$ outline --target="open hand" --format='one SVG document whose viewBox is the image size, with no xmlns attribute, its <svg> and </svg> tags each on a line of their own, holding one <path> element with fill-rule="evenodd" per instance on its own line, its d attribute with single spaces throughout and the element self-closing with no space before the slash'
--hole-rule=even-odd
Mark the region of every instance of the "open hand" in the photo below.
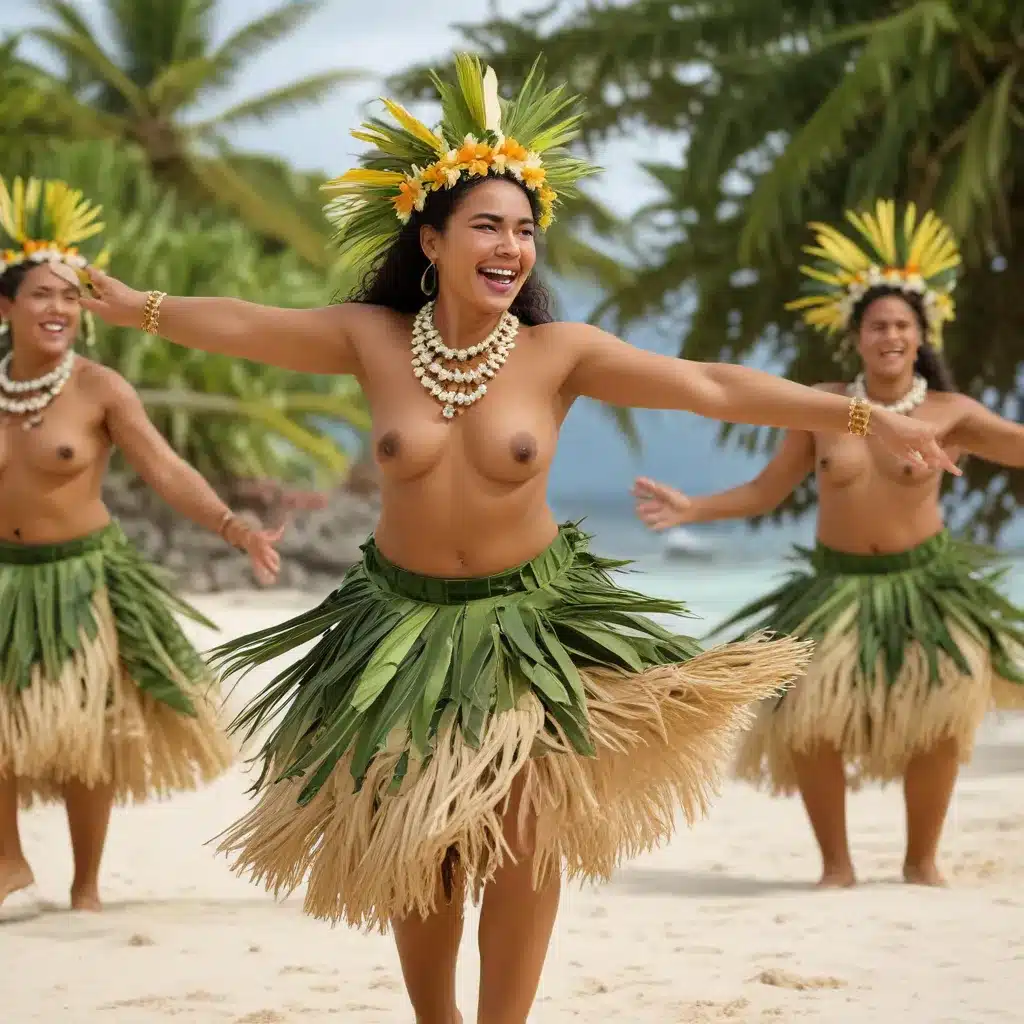
<svg viewBox="0 0 1024 1024">
<path fill-rule="evenodd" d="M 87 271 L 91 287 L 83 292 L 82 301 L 83 307 L 111 325 L 139 329 L 142 324 L 143 312 L 147 297 L 146 293 L 135 290 L 117 279 L 90 266 Z"/>
<path fill-rule="evenodd" d="M 879 408 L 874 408 L 868 430 L 896 455 L 903 459 L 960 476 L 962 472 L 949 457 L 937 440 L 938 428 L 933 424 Z"/>
<path fill-rule="evenodd" d="M 693 504 L 690 498 L 678 490 L 644 477 L 636 478 L 632 493 L 637 500 L 635 508 L 638 516 L 649 528 L 659 531 L 692 521 Z"/>
<path fill-rule="evenodd" d="M 283 523 L 273 530 L 248 530 L 242 540 L 241 545 L 248 555 L 255 577 L 260 584 L 266 586 L 276 582 L 280 569 L 280 555 L 275 546 L 284 534 L 287 524 Z"/>
</svg>

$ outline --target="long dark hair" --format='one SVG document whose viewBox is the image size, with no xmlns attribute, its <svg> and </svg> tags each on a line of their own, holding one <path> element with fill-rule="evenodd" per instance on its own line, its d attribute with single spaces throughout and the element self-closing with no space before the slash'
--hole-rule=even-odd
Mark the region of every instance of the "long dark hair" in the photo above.
<svg viewBox="0 0 1024 1024">
<path fill-rule="evenodd" d="M 855 332 L 859 330 L 868 308 L 877 300 L 892 296 L 900 298 L 911 308 L 918 322 L 921 334 L 921 341 L 914 367 L 915 372 L 925 379 L 930 390 L 941 392 L 954 392 L 958 390 L 951 371 L 941 355 L 928 340 L 929 328 L 922 299 L 917 293 L 907 292 L 893 286 L 881 285 L 869 289 L 853 308 L 851 319 L 851 329 Z"/>
<path fill-rule="evenodd" d="M 23 263 L 9 268 L 0 275 L 0 296 L 13 302 L 29 270 L 38 264 Z M 0 356 L 5 355 L 11 348 L 13 344 L 13 326 L 8 322 L 6 331 L 0 335 Z"/>
<path fill-rule="evenodd" d="M 378 305 L 406 314 L 417 313 L 427 300 L 421 289 L 421 279 L 429 263 L 420 245 L 420 228 L 427 224 L 442 233 L 451 216 L 470 191 L 487 181 L 494 180 L 494 175 L 487 177 L 462 178 L 454 187 L 430 193 L 422 212 L 415 212 L 394 242 L 370 267 L 357 290 L 347 301 Z M 552 322 L 549 296 L 534 271 L 524 283 L 509 309 L 526 327 Z M 532 193 L 513 177 L 502 177 L 522 189 L 529 200 L 535 220 L 539 217 L 538 205 Z"/>
</svg>

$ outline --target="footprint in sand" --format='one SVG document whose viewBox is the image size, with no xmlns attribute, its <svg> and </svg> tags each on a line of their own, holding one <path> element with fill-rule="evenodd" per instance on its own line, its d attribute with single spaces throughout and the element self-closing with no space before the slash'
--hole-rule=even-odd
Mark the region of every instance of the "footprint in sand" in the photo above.
<svg viewBox="0 0 1024 1024">
<path fill-rule="evenodd" d="M 188 994 L 183 998 L 186 1002 L 218 1003 L 226 1001 L 227 997 L 221 994 L 211 993 L 199 990 Z"/>
<path fill-rule="evenodd" d="M 713 1022 L 739 1020 L 747 1018 L 745 1012 L 750 1005 L 748 1000 L 741 998 L 724 1003 L 702 1000 L 691 1003 L 684 1004 L 679 1008 L 684 1014 L 683 1019 L 690 1024 L 713 1024 Z"/>
<path fill-rule="evenodd" d="M 287 1018 L 282 1014 L 276 1011 L 270 1010 L 261 1010 L 235 1018 L 233 1024 L 286 1024 Z"/>
<path fill-rule="evenodd" d="M 752 980 L 768 986 L 802 991 L 813 990 L 841 989 L 848 986 L 848 982 L 842 979 L 834 977 L 804 977 L 776 968 L 760 971 Z"/>
<path fill-rule="evenodd" d="M 150 936 L 140 933 L 136 933 L 129 937 L 126 944 L 131 947 L 147 947 L 156 945 L 155 941 Z"/>
</svg>

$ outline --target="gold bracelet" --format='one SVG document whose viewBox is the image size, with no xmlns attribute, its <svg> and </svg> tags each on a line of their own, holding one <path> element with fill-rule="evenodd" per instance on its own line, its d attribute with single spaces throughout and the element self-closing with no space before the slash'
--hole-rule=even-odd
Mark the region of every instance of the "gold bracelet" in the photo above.
<svg viewBox="0 0 1024 1024">
<path fill-rule="evenodd" d="M 147 293 L 146 302 L 143 310 L 141 328 L 145 333 L 154 335 L 158 333 L 160 306 L 167 293 L 152 290 Z"/>
<path fill-rule="evenodd" d="M 868 435 L 872 411 L 872 407 L 870 403 L 859 397 L 855 397 L 850 400 L 848 426 L 849 432 L 855 436 L 864 437 Z"/>
<path fill-rule="evenodd" d="M 235 517 L 234 513 L 229 509 L 224 513 L 217 531 L 218 535 L 227 542 L 226 531 L 230 524 L 234 521 Z"/>
</svg>

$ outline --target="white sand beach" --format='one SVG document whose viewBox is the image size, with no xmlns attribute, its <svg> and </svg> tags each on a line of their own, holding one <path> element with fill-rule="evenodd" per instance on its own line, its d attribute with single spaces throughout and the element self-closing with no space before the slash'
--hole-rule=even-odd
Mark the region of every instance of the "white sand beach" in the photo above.
<svg viewBox="0 0 1024 1024">
<path fill-rule="evenodd" d="M 672 845 L 625 867 L 606 888 L 567 891 L 533 1020 L 539 1024 L 610 1020 L 648 1024 L 723 1022 L 961 1024 L 1020 1024 L 1019 996 L 1024 979 L 1024 718 L 1004 718 L 987 725 L 974 763 L 961 781 L 945 840 L 945 866 L 953 884 L 947 892 L 898 885 L 904 825 L 899 790 L 867 791 L 851 799 L 851 825 L 862 886 L 852 891 L 821 893 L 809 887 L 819 867 L 801 806 L 728 784 L 707 821 L 679 833 Z M 24 841 L 49 912 L 0 929 L 0 1019 L 6 1024 L 153 1024 L 171 1020 L 201 1024 L 327 1024 L 411 1024 L 391 941 L 308 920 L 301 915 L 301 892 L 282 904 L 235 876 L 207 843 L 245 809 L 247 779 L 240 768 L 206 790 L 159 804 L 115 811 L 103 877 L 106 909 L 101 915 L 72 915 L 65 910 L 71 868 L 64 813 L 55 807 L 23 816 Z M 231 635 L 277 621 L 313 601 L 309 595 L 264 594 L 205 598 L 196 603 Z M 466 1023 L 473 1021 L 476 962 L 472 911 L 466 932 L 462 987 Z M 269 675 L 253 676 L 231 700 L 232 707 Z M 214 638 L 193 633 L 206 647 Z"/>
</svg>

